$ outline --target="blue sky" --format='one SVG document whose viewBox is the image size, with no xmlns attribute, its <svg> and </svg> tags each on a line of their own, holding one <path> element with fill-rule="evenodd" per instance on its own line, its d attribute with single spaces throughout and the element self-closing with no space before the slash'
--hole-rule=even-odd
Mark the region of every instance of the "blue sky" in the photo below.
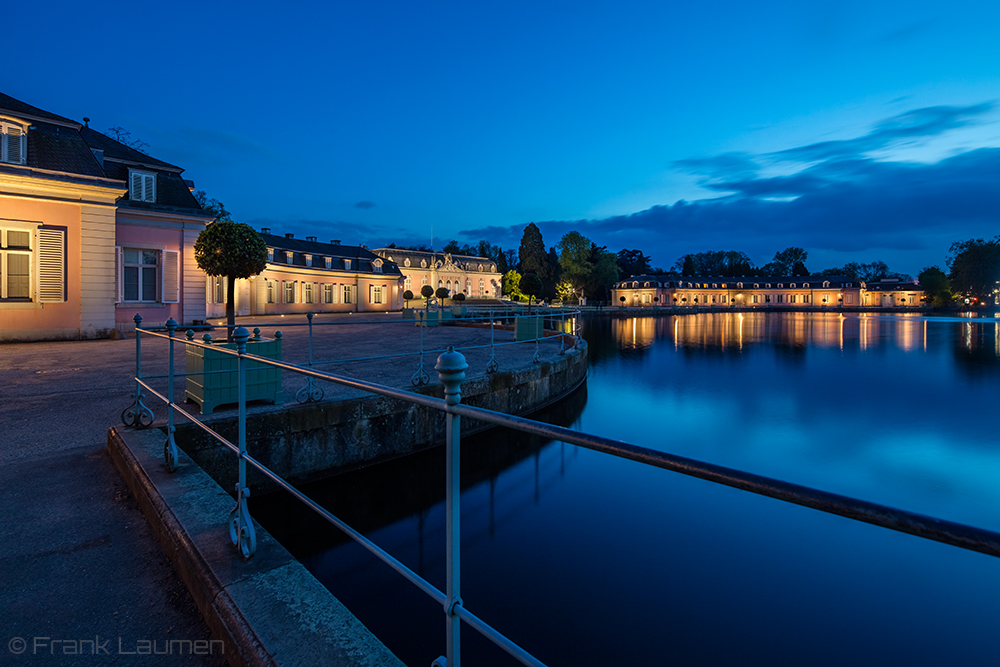
<svg viewBox="0 0 1000 667">
<path fill-rule="evenodd" d="M 488 241 L 515 248 L 528 221 L 538 223 L 548 246 L 574 228 L 610 249 L 641 248 L 664 268 L 689 251 L 743 249 L 760 265 L 789 244 L 807 248 L 810 270 L 883 258 L 893 270 L 914 274 L 928 264 L 943 264 L 951 241 L 1000 234 L 1000 2 L 793 2 L 613 3 L 557 2 L 121 3 L 14 5 L 6 9 L 5 53 L 13 58 L 4 75 L 3 93 L 78 121 L 87 115 L 98 130 L 121 125 L 149 144 L 150 154 L 180 165 L 197 186 L 225 203 L 239 220 L 285 232 L 370 245 L 428 243 Z"/>
</svg>

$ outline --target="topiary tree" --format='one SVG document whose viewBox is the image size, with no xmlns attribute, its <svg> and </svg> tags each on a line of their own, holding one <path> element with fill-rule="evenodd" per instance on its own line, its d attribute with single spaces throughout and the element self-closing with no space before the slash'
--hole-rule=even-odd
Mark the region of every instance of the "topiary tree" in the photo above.
<svg viewBox="0 0 1000 667">
<path fill-rule="evenodd" d="M 449 297 L 449 290 L 444 287 L 440 287 L 435 291 L 435 295 L 439 300 L 443 300 Z"/>
<path fill-rule="evenodd" d="M 455 301 L 462 302 L 466 299 L 466 295 L 463 293 L 459 292 L 454 295 L 453 300 Z"/>
<path fill-rule="evenodd" d="M 521 276 L 518 286 L 519 291 L 528 297 L 529 305 L 528 313 L 530 316 L 532 299 L 540 295 L 543 289 L 543 284 L 541 279 L 534 273 L 529 273 Z"/>
<path fill-rule="evenodd" d="M 434 294 L 434 289 L 429 285 L 425 285 L 421 287 L 421 295 L 425 300 L 425 307 L 429 309 L 429 300 Z"/>
<path fill-rule="evenodd" d="M 231 339 L 235 326 L 235 283 L 237 279 L 245 279 L 258 274 L 264 270 L 267 260 L 267 246 L 259 234 L 249 225 L 228 220 L 216 220 L 201 231 L 194 245 L 194 252 L 196 263 L 207 275 L 215 277 L 222 276 L 227 278 L 226 313 L 228 328 L 228 338 Z"/>
<path fill-rule="evenodd" d="M 414 295 L 412 291 L 408 290 L 404 291 L 403 296 L 407 308 L 409 307 L 408 302 L 414 298 Z"/>
</svg>

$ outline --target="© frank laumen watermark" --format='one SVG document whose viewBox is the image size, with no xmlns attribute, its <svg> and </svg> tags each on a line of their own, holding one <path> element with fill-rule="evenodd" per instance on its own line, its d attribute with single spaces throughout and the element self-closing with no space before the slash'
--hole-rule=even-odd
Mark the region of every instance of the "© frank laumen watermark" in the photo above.
<svg viewBox="0 0 1000 667">
<path fill-rule="evenodd" d="M 125 655 L 176 655 L 180 656 L 195 655 L 225 655 L 224 643 L 220 640 L 195 640 L 173 639 L 168 640 L 142 639 L 130 640 L 122 637 L 112 638 L 102 638 L 98 636 L 82 639 L 37 636 L 28 638 L 14 637 L 8 641 L 7 648 L 10 653 L 16 655 Z"/>
</svg>

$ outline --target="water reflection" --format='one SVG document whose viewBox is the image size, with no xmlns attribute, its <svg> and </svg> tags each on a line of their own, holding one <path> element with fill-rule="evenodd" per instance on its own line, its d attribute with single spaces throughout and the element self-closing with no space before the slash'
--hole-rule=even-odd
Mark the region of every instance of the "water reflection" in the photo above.
<svg viewBox="0 0 1000 667">
<path fill-rule="evenodd" d="M 795 355 L 806 349 L 870 350 L 890 340 L 896 349 L 908 352 L 928 349 L 929 325 L 953 324 L 960 333 L 956 356 L 963 350 L 979 365 L 985 360 L 1000 357 L 1000 327 L 995 319 L 980 319 L 929 317 L 916 314 L 885 315 L 861 313 L 782 313 L 750 312 L 746 313 L 706 313 L 694 315 L 610 319 L 593 317 L 584 319 L 586 335 L 591 344 L 591 360 L 598 362 L 620 350 L 627 351 L 629 357 L 639 357 L 659 342 L 670 341 L 676 349 L 726 353 L 739 352 L 751 346 L 775 346 L 781 351 Z"/>
</svg>

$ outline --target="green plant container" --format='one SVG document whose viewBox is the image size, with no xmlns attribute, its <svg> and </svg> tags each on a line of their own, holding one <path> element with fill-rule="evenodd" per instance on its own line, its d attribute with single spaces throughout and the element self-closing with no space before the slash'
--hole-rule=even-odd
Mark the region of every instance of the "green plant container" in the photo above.
<svg viewBox="0 0 1000 667">
<path fill-rule="evenodd" d="M 544 327 L 543 322 L 543 318 L 531 316 L 532 317 L 525 316 L 515 318 L 515 341 L 533 340 L 542 337 Z"/>
<path fill-rule="evenodd" d="M 198 404 L 202 414 L 210 414 L 220 405 L 239 403 L 237 357 L 210 349 L 189 345 L 186 352 L 186 376 L 185 398 Z M 281 369 L 249 361 L 246 370 L 246 401 L 261 400 L 276 404 L 283 402 Z M 282 358 L 282 340 L 279 336 L 273 339 L 250 339 L 247 343 L 247 353 L 277 360 Z M 236 343 L 212 343 L 219 348 L 236 349 Z"/>
<path fill-rule="evenodd" d="M 415 308 L 402 308 L 402 319 L 415 319 Z"/>
</svg>

